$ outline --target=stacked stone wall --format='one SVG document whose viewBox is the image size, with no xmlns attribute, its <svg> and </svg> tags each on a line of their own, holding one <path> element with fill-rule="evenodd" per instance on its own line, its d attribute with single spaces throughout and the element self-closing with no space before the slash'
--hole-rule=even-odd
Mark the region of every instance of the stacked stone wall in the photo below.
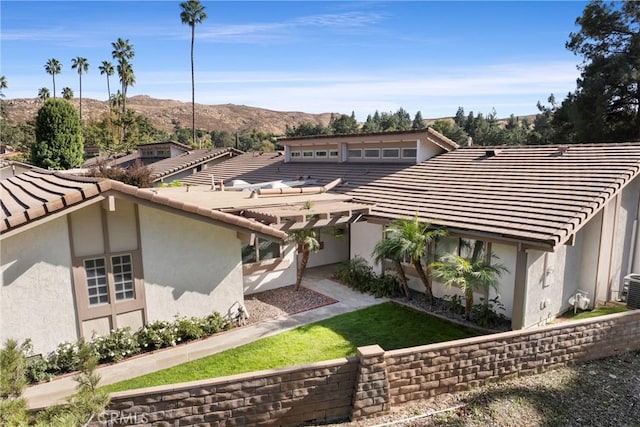
<svg viewBox="0 0 640 427">
<path fill-rule="evenodd" d="M 349 419 L 357 420 L 382 414 L 395 405 L 479 386 L 485 383 L 534 374 L 580 362 L 613 356 L 624 352 L 640 350 L 640 310 L 580 321 L 563 323 L 529 330 L 509 332 L 386 352 L 377 345 L 358 348 L 358 358 L 340 359 L 290 368 L 264 371 L 223 378 L 118 393 L 113 395 L 110 410 L 103 417 L 100 425 L 213 426 L 243 426 L 266 425 L 293 426 L 324 423 Z"/>
</svg>

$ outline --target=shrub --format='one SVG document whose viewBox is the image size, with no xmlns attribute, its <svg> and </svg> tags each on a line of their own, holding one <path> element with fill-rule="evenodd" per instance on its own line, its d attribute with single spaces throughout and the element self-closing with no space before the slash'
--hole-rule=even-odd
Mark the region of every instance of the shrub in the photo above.
<svg viewBox="0 0 640 427">
<path fill-rule="evenodd" d="M 455 314 L 462 315 L 465 313 L 465 305 L 464 307 L 465 302 L 463 296 L 459 295 L 444 295 L 442 298 L 442 304 L 444 309 L 450 312 Z"/>
<path fill-rule="evenodd" d="M 57 373 L 63 373 L 75 371 L 78 369 L 80 363 L 77 344 L 68 342 L 64 342 L 59 344 L 56 350 L 48 355 L 48 362 L 50 371 Z"/>
<path fill-rule="evenodd" d="M 495 298 L 487 300 L 485 298 L 481 298 L 481 303 L 472 306 L 472 318 L 476 324 L 482 327 L 491 328 L 497 326 L 508 319 L 501 313 L 497 313 L 497 309 L 504 311 L 504 305 L 499 301 L 499 297 L 497 295 Z"/>
<path fill-rule="evenodd" d="M 177 328 L 173 323 L 165 321 L 155 321 L 145 326 L 138 331 L 137 338 L 141 351 L 150 351 L 161 348 L 176 345 L 177 337 Z"/>
<path fill-rule="evenodd" d="M 182 318 L 177 318 L 174 323 L 175 324 L 177 340 L 176 341 L 180 342 L 184 342 L 200 338 L 204 336 L 205 334 L 202 327 L 202 320 L 194 317 L 188 318 L 184 317 Z"/>
<path fill-rule="evenodd" d="M 386 274 L 378 275 L 373 271 L 373 268 L 361 257 L 357 256 L 352 259 L 341 264 L 335 272 L 334 277 L 349 287 L 364 293 L 370 293 L 377 297 L 393 297 L 401 295 L 402 291 L 401 284 L 395 275 Z"/>
<path fill-rule="evenodd" d="M 399 280 L 396 275 L 390 274 L 383 274 L 379 276 L 376 276 L 372 283 L 372 292 L 374 296 L 379 297 L 386 297 L 390 298 L 397 297 L 403 295 L 402 286 Z"/>
<path fill-rule="evenodd" d="M 212 335 L 221 331 L 229 328 L 230 324 L 222 315 L 216 312 L 214 312 L 202 319 L 202 329 L 206 335 Z"/>
<path fill-rule="evenodd" d="M 94 337 L 91 343 L 91 346 L 96 354 L 99 363 L 116 362 L 134 355 L 140 352 L 140 347 L 137 340 L 132 333 L 130 327 L 115 329 L 107 336 L 102 336 Z"/>
</svg>

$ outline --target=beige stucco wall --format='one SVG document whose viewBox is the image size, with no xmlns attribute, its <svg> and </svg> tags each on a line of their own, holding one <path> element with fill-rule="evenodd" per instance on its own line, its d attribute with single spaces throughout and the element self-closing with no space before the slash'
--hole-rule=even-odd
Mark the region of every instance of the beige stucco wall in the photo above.
<svg viewBox="0 0 640 427">
<path fill-rule="evenodd" d="M 352 259 L 357 256 L 359 256 L 366 260 L 374 269 L 376 273 L 380 274 L 381 270 L 381 265 L 374 263 L 372 253 L 376 244 L 381 240 L 383 233 L 383 225 L 365 222 L 357 222 L 350 225 L 350 255 Z"/>
<path fill-rule="evenodd" d="M 160 320 L 172 320 L 176 316 L 204 316 L 216 310 L 224 315 L 236 304 L 243 301 L 243 286 L 240 242 L 236 236 L 236 232 L 199 221 L 142 206 L 139 209 L 146 298 L 149 321 Z"/>
<path fill-rule="evenodd" d="M 617 248 L 612 255 L 611 286 L 613 293 L 612 298 L 618 297 L 618 293 L 622 288 L 622 283 L 625 275 L 636 272 L 640 272 L 640 260 L 636 265 L 639 271 L 635 271 L 633 267 L 634 259 L 640 259 L 640 255 L 639 251 L 636 247 L 638 240 L 638 221 L 640 198 L 640 177 L 637 177 L 629 184 L 624 188 L 620 196 L 621 200 L 616 223 L 616 231 L 614 241 L 614 248 Z M 634 222 L 636 229 L 634 237 Z"/>
<path fill-rule="evenodd" d="M 22 341 L 27 338 L 31 338 L 35 352 L 45 354 L 55 349 L 59 343 L 66 341 L 76 341 L 78 337 L 72 286 L 70 247 L 67 220 L 63 217 L 51 221 L 3 240 L 0 244 L 0 259 L 2 263 L 2 283 L 0 287 L 0 339 L 3 343 L 8 337 Z"/>
<path fill-rule="evenodd" d="M 283 267 L 274 270 L 267 268 L 263 269 L 251 274 L 245 274 L 243 285 L 245 294 L 251 294 L 282 287 L 294 284 L 296 280 L 297 267 L 296 260 L 296 248 L 294 244 L 290 244 L 282 247 L 281 251 L 282 255 Z M 262 264 L 266 266 L 278 261 L 272 260 L 268 260 Z"/>
</svg>

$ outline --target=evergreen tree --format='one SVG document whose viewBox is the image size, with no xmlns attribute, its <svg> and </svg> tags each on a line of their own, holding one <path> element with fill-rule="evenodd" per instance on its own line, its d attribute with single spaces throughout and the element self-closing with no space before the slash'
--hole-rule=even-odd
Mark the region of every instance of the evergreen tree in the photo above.
<svg viewBox="0 0 640 427">
<path fill-rule="evenodd" d="M 424 120 L 420 111 L 418 111 L 415 115 L 412 124 L 412 128 L 413 130 L 417 130 L 424 129 L 426 126 L 424 122 Z"/>
<path fill-rule="evenodd" d="M 35 130 L 36 142 L 31 148 L 31 162 L 37 167 L 56 169 L 68 169 L 78 167 L 82 164 L 84 151 L 81 133 L 81 127 L 77 111 L 69 102 L 63 99 L 48 99 L 37 113 Z"/>
</svg>

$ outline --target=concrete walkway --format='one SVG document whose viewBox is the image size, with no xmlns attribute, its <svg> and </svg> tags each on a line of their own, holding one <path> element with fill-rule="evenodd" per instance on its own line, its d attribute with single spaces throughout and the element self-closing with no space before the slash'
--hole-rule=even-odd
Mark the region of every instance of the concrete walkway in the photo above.
<svg viewBox="0 0 640 427">
<path fill-rule="evenodd" d="M 387 301 L 387 299 L 374 297 L 353 291 L 345 286 L 329 279 L 326 268 L 309 269 L 305 274 L 303 286 L 335 299 L 336 303 L 288 316 L 283 316 L 255 324 L 220 333 L 206 339 L 176 347 L 161 350 L 154 353 L 135 357 L 119 363 L 98 368 L 97 372 L 101 377 L 101 385 L 106 385 L 167 368 L 207 356 L 310 323 Z M 24 394 L 30 408 L 40 408 L 66 402 L 66 398 L 75 392 L 76 383 L 71 375 L 53 381 L 29 387 Z"/>
</svg>

